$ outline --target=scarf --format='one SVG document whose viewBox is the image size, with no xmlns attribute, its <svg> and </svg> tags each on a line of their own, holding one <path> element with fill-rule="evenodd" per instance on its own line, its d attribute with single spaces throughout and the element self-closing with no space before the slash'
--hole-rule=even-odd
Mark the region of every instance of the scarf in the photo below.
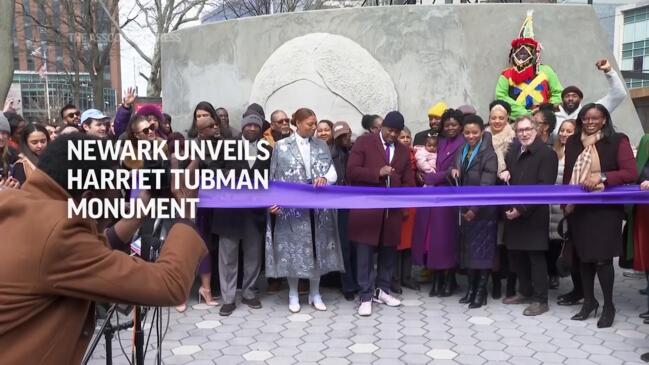
<svg viewBox="0 0 649 365">
<path fill-rule="evenodd" d="M 571 185 L 577 185 L 581 184 L 593 174 L 601 174 L 601 168 L 599 156 L 595 146 L 596 143 L 603 138 L 603 133 L 601 131 L 589 136 L 582 132 L 581 139 L 584 149 L 577 159 L 574 166 L 570 182 Z M 601 182 L 597 187 L 596 191 L 600 191 L 604 190 L 604 186 Z"/>
<path fill-rule="evenodd" d="M 498 164 L 498 174 L 506 169 L 505 157 L 513 140 L 515 136 L 515 133 L 511 125 L 507 124 L 502 131 L 497 134 L 492 133 L 490 126 L 486 128 L 486 131 L 492 134 L 492 144 L 497 156 Z"/>
</svg>

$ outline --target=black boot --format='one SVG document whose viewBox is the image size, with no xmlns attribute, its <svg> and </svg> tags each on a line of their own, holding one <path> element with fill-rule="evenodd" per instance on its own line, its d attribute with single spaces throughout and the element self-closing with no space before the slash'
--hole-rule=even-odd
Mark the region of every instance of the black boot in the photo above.
<svg viewBox="0 0 649 365">
<path fill-rule="evenodd" d="M 493 272 L 491 276 L 492 276 L 492 298 L 496 300 L 501 298 L 502 294 L 502 284 L 501 275 L 498 271 L 498 273 Z"/>
<path fill-rule="evenodd" d="M 604 306 L 602 310 L 602 313 L 599 320 L 598 319 L 597 326 L 599 328 L 607 328 L 612 326 L 615 317 L 616 311 L 614 307 L 612 306 Z"/>
<path fill-rule="evenodd" d="M 433 272 L 431 276 L 432 280 L 432 286 L 430 291 L 429 292 L 429 297 L 434 297 L 438 295 L 440 289 L 438 283 L 442 274 L 440 273 L 442 272 L 434 271 Z"/>
<path fill-rule="evenodd" d="M 452 281 L 452 276 L 455 276 L 454 275 L 453 271 L 449 269 L 444 272 L 443 279 L 443 284 L 442 289 L 439 294 L 440 297 L 448 297 L 452 296 L 454 290 Z"/>
<path fill-rule="evenodd" d="M 487 287 L 489 276 L 489 270 L 480 270 L 479 274 L 477 287 L 476 294 L 473 301 L 469 304 L 469 308 L 473 309 L 475 308 L 479 308 L 487 303 Z"/>
<path fill-rule="evenodd" d="M 476 272 L 473 270 L 467 270 L 467 278 L 468 280 L 467 291 L 464 297 L 459 300 L 459 303 L 465 304 L 473 302 L 476 295 L 476 289 L 477 281 Z"/>
<path fill-rule="evenodd" d="M 506 292 L 506 297 L 512 297 L 516 295 L 516 284 L 517 278 L 515 274 L 513 273 L 509 273 L 507 277 Z"/>
</svg>

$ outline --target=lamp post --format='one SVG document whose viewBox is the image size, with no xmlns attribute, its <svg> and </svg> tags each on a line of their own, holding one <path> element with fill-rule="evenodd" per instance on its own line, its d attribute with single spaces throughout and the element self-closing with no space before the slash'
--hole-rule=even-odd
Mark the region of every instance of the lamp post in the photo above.
<svg viewBox="0 0 649 365">
<path fill-rule="evenodd" d="M 47 48 L 43 56 L 40 49 L 44 47 L 39 47 L 30 54 L 33 56 L 40 57 L 42 61 L 42 64 L 38 72 L 40 77 L 45 80 L 45 86 L 47 117 L 48 123 L 50 123 L 52 119 L 51 118 L 51 113 L 48 78 L 47 71 Z"/>
</svg>

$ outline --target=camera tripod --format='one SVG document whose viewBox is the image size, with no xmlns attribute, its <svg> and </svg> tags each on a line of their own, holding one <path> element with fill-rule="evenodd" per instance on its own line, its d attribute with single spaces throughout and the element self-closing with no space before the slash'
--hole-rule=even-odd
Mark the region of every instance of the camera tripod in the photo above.
<svg viewBox="0 0 649 365">
<path fill-rule="evenodd" d="M 113 304 L 109 309 L 105 320 L 101 327 L 97 332 L 82 361 L 83 365 L 88 364 L 92 355 L 103 335 L 105 339 L 106 365 L 112 365 L 112 340 L 114 336 L 118 331 L 127 330 L 133 328 L 134 332 L 133 350 L 129 363 L 136 365 L 143 365 L 145 358 L 147 348 L 154 329 L 156 333 L 156 357 L 155 364 L 162 364 L 162 341 L 163 337 L 161 307 L 143 307 L 137 306 L 133 307 L 134 319 L 114 326 L 113 327 L 111 320 L 117 308 L 117 304 Z M 152 311 L 152 326 L 145 344 L 144 340 L 145 335 L 142 324 L 145 323 L 147 314 Z M 155 329 L 152 327 L 155 322 Z"/>
<path fill-rule="evenodd" d="M 156 340 L 156 357 L 155 364 L 161 365 L 162 361 L 162 340 L 164 336 L 162 328 L 162 312 L 160 307 L 149 307 L 133 306 L 133 320 L 113 326 L 111 320 L 117 308 L 117 304 L 113 304 L 109 309 L 104 322 L 94 338 L 82 362 L 83 365 L 87 365 L 103 334 L 105 339 L 106 353 L 106 365 L 112 365 L 112 339 L 118 331 L 133 328 L 133 350 L 129 364 L 143 365 L 146 353 L 155 322 Z M 171 221 L 157 220 L 146 220 L 141 227 L 139 234 L 141 241 L 141 252 L 140 257 L 149 262 L 155 262 L 159 256 L 165 237 L 171 225 Z M 141 325 L 146 322 L 146 317 L 149 312 L 152 312 L 151 328 L 145 345 L 144 341 L 144 331 Z"/>
</svg>

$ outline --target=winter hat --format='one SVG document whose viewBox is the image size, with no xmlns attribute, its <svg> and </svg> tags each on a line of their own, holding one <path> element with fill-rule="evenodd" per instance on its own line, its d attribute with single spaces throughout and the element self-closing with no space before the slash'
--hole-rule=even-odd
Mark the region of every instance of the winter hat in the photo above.
<svg viewBox="0 0 649 365">
<path fill-rule="evenodd" d="M 583 94 L 581 90 L 577 87 L 572 85 L 563 89 L 561 96 L 562 100 L 564 98 L 565 94 L 572 92 L 577 94 L 582 100 L 583 98 Z"/>
<path fill-rule="evenodd" d="M 439 102 L 434 105 L 428 109 L 428 116 L 441 117 L 442 115 L 448 108 L 447 104 L 443 102 Z"/>
<path fill-rule="evenodd" d="M 474 115 L 478 113 L 477 112 L 476 110 L 473 106 L 466 104 L 457 108 L 458 111 L 462 112 L 463 115 L 467 115 L 470 114 Z"/>
<path fill-rule="evenodd" d="M 253 124 L 256 125 L 261 129 L 263 125 L 263 122 L 260 116 L 259 116 L 254 113 L 251 114 L 243 118 L 241 122 L 241 127 L 242 131 L 247 125 Z"/>
<path fill-rule="evenodd" d="M 139 116 L 144 116 L 153 115 L 157 118 L 159 123 L 164 121 L 164 118 L 160 109 L 157 105 L 153 104 L 144 104 L 137 110 L 136 115 Z"/>
<path fill-rule="evenodd" d="M 9 122 L 3 112 L 0 112 L 0 132 L 6 132 L 10 134 L 11 132 L 11 130 Z"/>
<path fill-rule="evenodd" d="M 399 130 L 403 130 L 405 124 L 403 115 L 400 112 L 396 111 L 391 111 L 384 118 L 382 126 L 384 127 L 391 128 Z"/>
<path fill-rule="evenodd" d="M 265 113 L 262 106 L 256 103 L 253 103 L 248 106 L 246 111 L 243 116 L 245 117 L 251 114 L 249 113 L 252 112 L 257 114 L 257 115 L 261 117 L 262 120 L 265 120 Z"/>
<path fill-rule="evenodd" d="M 351 133 L 351 129 L 347 123 L 343 121 L 339 121 L 334 124 L 333 129 L 333 135 L 334 139 L 335 139 L 347 133 Z"/>
</svg>

